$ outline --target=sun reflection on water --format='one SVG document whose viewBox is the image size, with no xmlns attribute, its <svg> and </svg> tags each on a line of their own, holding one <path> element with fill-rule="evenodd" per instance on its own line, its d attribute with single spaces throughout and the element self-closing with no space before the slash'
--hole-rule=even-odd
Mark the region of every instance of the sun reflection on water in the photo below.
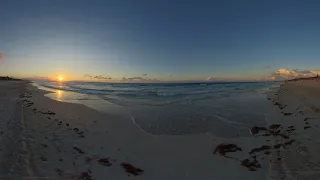
<svg viewBox="0 0 320 180">
<path fill-rule="evenodd" d="M 57 90 L 56 95 L 57 93 L 57 98 L 60 102 L 63 95 L 63 91 L 59 90 Z"/>
</svg>

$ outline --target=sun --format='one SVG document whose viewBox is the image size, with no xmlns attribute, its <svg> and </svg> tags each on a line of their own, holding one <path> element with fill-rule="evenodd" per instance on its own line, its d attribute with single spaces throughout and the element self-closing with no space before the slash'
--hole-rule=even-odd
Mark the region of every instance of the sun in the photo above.
<svg viewBox="0 0 320 180">
<path fill-rule="evenodd" d="M 59 76 L 58 79 L 59 81 L 63 81 L 63 77 L 61 76 Z"/>
</svg>

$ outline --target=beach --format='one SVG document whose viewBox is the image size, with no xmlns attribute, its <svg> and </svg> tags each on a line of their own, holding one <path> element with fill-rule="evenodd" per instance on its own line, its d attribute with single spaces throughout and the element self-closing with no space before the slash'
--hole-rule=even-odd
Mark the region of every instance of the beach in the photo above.
<svg viewBox="0 0 320 180">
<path fill-rule="evenodd" d="M 283 84 L 281 87 L 266 94 L 266 101 L 269 100 L 267 122 L 264 126 L 256 126 L 248 127 L 246 135 L 237 137 L 226 137 L 205 133 L 176 135 L 152 134 L 140 129 L 134 122 L 111 113 L 97 111 L 82 104 L 70 103 L 54 100 L 44 95 L 50 93 L 36 88 L 26 81 L 0 81 L 1 115 L 1 141 L 3 145 L 0 154 L 3 160 L 0 168 L 2 179 L 143 179 L 201 179 L 205 180 L 214 179 L 299 179 L 303 178 L 318 179 L 318 168 L 320 168 L 317 153 L 319 146 L 317 138 L 318 118 L 319 113 L 316 99 L 320 96 L 317 90 L 319 85 L 313 81 L 302 84 L 292 82 Z"/>
<path fill-rule="evenodd" d="M 283 169 L 294 179 L 319 179 L 320 175 L 319 173 L 320 163 L 318 153 L 320 146 L 318 138 L 319 136 L 319 117 L 320 87 L 319 78 L 309 78 L 285 82 L 281 87 L 271 98 L 272 103 L 279 107 L 283 115 L 285 116 L 281 124 L 288 127 L 291 126 L 294 130 L 291 135 L 295 142 L 294 142 L 292 147 L 287 149 L 283 148 L 281 152 L 284 160 L 283 165 Z"/>
<path fill-rule="evenodd" d="M 320 39 L 319 32 L 320 2 L 290 1 L 166 1 L 94 0 L 90 1 L 40 0 L 1 1 L 0 58 L 0 180 L 298 180 L 320 180 L 320 77 Z"/>
</svg>

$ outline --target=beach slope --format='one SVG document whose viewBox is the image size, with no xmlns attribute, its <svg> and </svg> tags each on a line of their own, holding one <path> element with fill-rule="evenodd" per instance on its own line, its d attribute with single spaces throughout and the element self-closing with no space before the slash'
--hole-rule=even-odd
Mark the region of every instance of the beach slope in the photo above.
<svg viewBox="0 0 320 180">
<path fill-rule="evenodd" d="M 274 105 L 278 107 L 280 113 L 284 116 L 281 121 L 281 125 L 284 127 L 290 127 L 290 137 L 294 140 L 292 148 L 283 147 L 281 148 L 282 164 L 283 169 L 289 179 L 320 179 L 320 157 L 318 152 L 320 151 L 320 142 L 318 137 L 320 136 L 320 85 L 319 78 L 306 78 L 296 80 L 286 81 L 274 94 L 270 95 L 270 99 Z"/>
<path fill-rule="evenodd" d="M 216 179 L 233 179 L 244 178 L 249 180 L 262 179 L 280 179 L 294 176 L 294 171 L 287 172 L 288 168 L 279 168 L 282 163 L 278 150 L 282 146 L 290 147 L 290 140 L 284 135 L 275 130 L 280 127 L 271 124 L 263 129 L 266 134 L 255 134 L 248 126 L 248 136 L 228 139 L 206 134 L 182 135 L 151 135 L 140 130 L 126 115 L 120 116 L 103 113 L 79 104 L 66 103 L 53 100 L 43 95 L 49 92 L 40 90 L 24 81 L 0 81 L 1 115 L 1 141 L 3 145 L 0 154 L 3 160 L 1 166 L 2 176 L 11 179 L 93 179 L 97 180 L 110 178 L 119 180 L 132 178 L 139 179 L 199 179 L 203 180 Z M 270 108 L 274 108 L 275 114 L 279 110 L 270 104 Z M 280 89 L 279 95 L 280 100 L 284 96 L 280 96 L 282 90 Z M 269 149 L 265 149 L 265 145 L 269 145 Z M 278 98 L 274 95 L 274 99 Z"/>
</svg>

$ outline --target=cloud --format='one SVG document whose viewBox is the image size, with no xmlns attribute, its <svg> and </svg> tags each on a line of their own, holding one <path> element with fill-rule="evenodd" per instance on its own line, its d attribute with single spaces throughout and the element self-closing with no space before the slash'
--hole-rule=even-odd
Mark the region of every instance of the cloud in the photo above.
<svg viewBox="0 0 320 180">
<path fill-rule="evenodd" d="M 272 72 L 272 75 L 276 76 L 289 77 L 295 77 L 299 74 L 294 70 L 282 69 L 280 69 L 274 72 Z"/>
<path fill-rule="evenodd" d="M 108 77 L 100 75 L 98 76 L 94 76 L 93 79 L 106 80 L 110 80 L 113 78 L 109 77 Z"/>
<path fill-rule="evenodd" d="M 267 78 L 267 80 L 272 81 L 276 80 L 276 77 L 274 76 Z"/>
<path fill-rule="evenodd" d="M 142 74 L 142 76 L 128 77 L 129 78 L 125 77 L 124 77 L 120 79 L 116 78 L 115 79 L 109 76 L 95 75 L 85 74 L 84 77 L 87 78 L 101 80 L 118 80 L 128 82 L 153 82 L 160 81 L 156 78 L 146 78 L 147 74 Z"/>
<path fill-rule="evenodd" d="M 282 79 L 290 79 L 306 77 L 312 77 L 318 75 L 316 74 L 320 74 L 320 71 L 316 70 L 309 70 L 291 69 L 280 69 L 276 71 L 271 73 L 271 76 L 268 78 L 274 78 L 275 80 Z"/>
<path fill-rule="evenodd" d="M 298 73 L 303 74 L 310 74 L 311 72 L 311 74 L 313 73 L 309 70 L 300 70 L 302 71 L 297 70 Z"/>
<path fill-rule="evenodd" d="M 204 79 L 207 81 L 220 81 L 224 79 L 220 78 L 215 78 L 211 76 L 208 77 Z"/>
<path fill-rule="evenodd" d="M 258 81 L 274 81 L 283 80 L 283 78 L 279 76 L 267 76 L 265 77 L 255 79 Z"/>
<path fill-rule="evenodd" d="M 208 77 L 204 80 L 209 81 L 210 81 L 214 80 L 214 78 L 210 76 L 211 77 Z"/>
<path fill-rule="evenodd" d="M 52 77 L 48 76 L 29 76 L 31 77 L 26 77 L 23 79 L 32 80 L 44 80 L 48 81 L 52 80 Z"/>
<path fill-rule="evenodd" d="M 94 76 L 87 74 L 85 74 L 84 77 L 87 77 L 91 79 L 106 80 L 110 80 L 113 78 L 109 76 L 104 76 L 100 75 L 96 76 L 98 75 Z"/>
<path fill-rule="evenodd" d="M 319 75 L 320 75 L 320 70 L 310 70 L 311 73 L 316 76 Z"/>
<path fill-rule="evenodd" d="M 124 77 L 123 76 L 122 81 L 133 82 L 151 82 L 160 81 L 156 78 L 152 78 L 154 79 L 150 78 L 138 77 L 130 77 L 128 78 Z"/>
</svg>

